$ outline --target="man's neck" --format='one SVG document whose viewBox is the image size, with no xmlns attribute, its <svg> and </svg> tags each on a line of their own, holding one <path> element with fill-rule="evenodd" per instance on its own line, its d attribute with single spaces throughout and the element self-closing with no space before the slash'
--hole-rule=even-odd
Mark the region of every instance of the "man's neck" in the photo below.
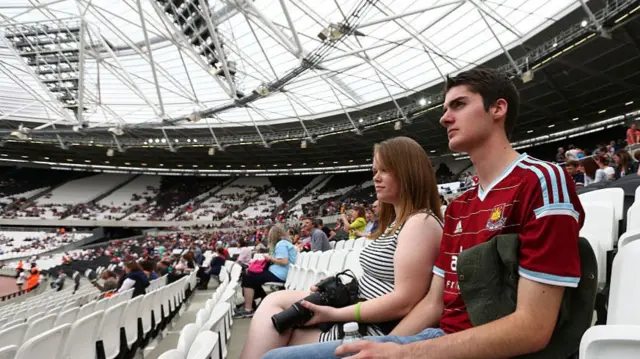
<svg viewBox="0 0 640 359">
<path fill-rule="evenodd" d="M 496 180 L 505 169 L 519 157 L 519 153 L 514 150 L 506 138 L 502 137 L 497 138 L 493 138 L 485 142 L 482 147 L 470 152 L 470 157 L 472 162 L 475 167 L 481 189 L 486 190 L 491 183 Z"/>
</svg>

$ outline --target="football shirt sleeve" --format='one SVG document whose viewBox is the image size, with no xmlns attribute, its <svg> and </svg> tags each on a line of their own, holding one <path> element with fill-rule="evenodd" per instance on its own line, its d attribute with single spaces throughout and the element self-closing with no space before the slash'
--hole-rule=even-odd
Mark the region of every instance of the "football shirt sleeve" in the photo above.
<svg viewBox="0 0 640 359">
<path fill-rule="evenodd" d="M 557 165 L 541 161 L 522 165 L 535 174 L 527 177 L 520 195 L 522 217 L 521 230 L 519 236 L 521 241 L 519 274 L 523 277 L 537 282 L 564 287 L 577 287 L 580 277 L 580 262 L 578 246 L 579 231 L 584 218 L 584 214 L 575 190 L 575 185 L 564 171 Z"/>
<path fill-rule="evenodd" d="M 447 241 L 446 238 L 445 233 L 451 233 L 451 221 L 446 221 L 445 219 L 443 230 L 443 235 L 438 255 L 437 256 L 436 261 L 433 267 L 432 272 L 439 277 L 444 278 L 445 274 L 445 270 L 449 270 L 451 263 L 451 256 L 447 254 L 447 250 L 446 245 L 451 241 Z M 444 219 L 450 211 L 451 205 L 447 207 L 447 208 L 443 214 Z"/>
</svg>

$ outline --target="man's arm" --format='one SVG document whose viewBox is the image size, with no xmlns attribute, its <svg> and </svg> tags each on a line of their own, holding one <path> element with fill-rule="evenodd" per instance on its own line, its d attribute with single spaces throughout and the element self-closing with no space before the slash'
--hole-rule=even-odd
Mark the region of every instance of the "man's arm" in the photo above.
<svg viewBox="0 0 640 359">
<path fill-rule="evenodd" d="M 432 275 L 431 285 L 428 293 L 398 325 L 393 330 L 389 335 L 394 335 L 405 336 L 414 335 L 427 328 L 433 328 L 438 327 L 444 306 L 443 301 L 444 279 L 436 275 Z"/>
<path fill-rule="evenodd" d="M 318 230 L 314 230 L 312 233 L 310 243 L 312 252 L 316 251 L 320 251 L 323 249 L 322 246 L 322 235 L 317 232 L 322 232 Z"/>
<path fill-rule="evenodd" d="M 555 327 L 564 290 L 564 287 L 548 285 L 526 279 L 521 276 L 518 287 L 518 298 L 516 311 L 510 315 L 490 323 L 456 333 L 426 341 L 409 344 L 410 348 L 411 358 L 482 359 L 508 358 L 539 351 L 546 347 Z"/>
</svg>

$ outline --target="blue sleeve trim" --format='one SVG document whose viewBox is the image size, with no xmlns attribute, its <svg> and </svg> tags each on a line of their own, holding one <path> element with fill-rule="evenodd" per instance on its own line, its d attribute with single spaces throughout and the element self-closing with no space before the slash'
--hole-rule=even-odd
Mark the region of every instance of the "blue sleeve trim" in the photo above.
<svg viewBox="0 0 640 359">
<path fill-rule="evenodd" d="M 546 284 L 568 287 L 577 287 L 580 281 L 580 277 L 573 277 L 561 276 L 539 272 L 528 270 L 520 266 L 519 269 L 519 273 L 521 276 L 530 280 Z"/>
</svg>

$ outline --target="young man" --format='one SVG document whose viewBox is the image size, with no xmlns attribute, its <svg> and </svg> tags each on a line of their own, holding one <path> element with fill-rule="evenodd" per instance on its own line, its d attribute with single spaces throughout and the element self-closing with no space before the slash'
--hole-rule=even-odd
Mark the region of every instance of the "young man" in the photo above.
<svg viewBox="0 0 640 359">
<path fill-rule="evenodd" d="M 264 357 L 284 359 L 303 358 L 310 359 L 349 355 L 353 359 L 376 358 L 442 358 L 455 359 L 506 358 L 536 352 L 546 347 L 554 329 L 565 287 L 577 287 L 581 275 L 578 247 L 578 235 L 584 216 L 573 182 L 566 172 L 557 165 L 533 159 L 525 154 L 520 155 L 510 145 L 509 138 L 518 114 L 519 96 L 515 87 L 505 75 L 494 70 L 474 69 L 448 79 L 445 90 L 444 115 L 439 122 L 446 128 L 451 151 L 468 153 L 476 169 L 479 183 L 447 206 L 442 242 L 428 295 L 398 324 L 389 337 L 378 337 L 341 346 L 336 342 L 273 350 Z M 458 256 L 461 251 L 487 241 L 497 234 L 518 233 L 520 240 L 520 262 L 517 307 L 513 314 L 479 327 L 472 326 L 459 289 L 456 269 Z M 322 311 L 321 307 L 304 304 L 313 311 Z"/>
</svg>

